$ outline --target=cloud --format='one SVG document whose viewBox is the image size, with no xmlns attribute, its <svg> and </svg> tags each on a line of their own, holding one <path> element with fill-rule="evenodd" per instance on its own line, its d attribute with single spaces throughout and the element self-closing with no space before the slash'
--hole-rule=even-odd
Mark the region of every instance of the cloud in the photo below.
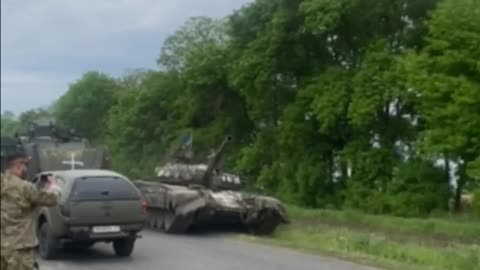
<svg viewBox="0 0 480 270">
<path fill-rule="evenodd" d="M 51 102 L 67 89 L 69 83 L 87 70 L 99 70 L 116 76 L 131 68 L 154 68 L 162 44 L 166 37 L 174 32 L 191 16 L 199 16 L 222 17 L 252 0 L 178 0 L 174 1 L 152 0 L 104 0 L 100 1 L 86 0 L 82 1 L 74 0 L 3 0 L 1 11 L 1 63 L 2 67 L 1 78 L 2 111 L 8 109 L 17 112 Z M 33 100 L 30 96 L 37 96 Z"/>
<path fill-rule="evenodd" d="M 28 0 L 20 1 L 6 0 L 2 9 L 2 46 L 5 39 L 6 50 L 15 47 L 14 53 L 29 54 L 40 52 L 71 55 L 73 46 L 81 48 L 80 53 L 87 48 L 97 48 L 97 52 L 106 53 L 119 52 L 118 47 L 114 47 L 109 50 L 98 49 L 102 44 L 109 43 L 110 39 L 142 32 L 170 34 L 184 22 L 188 17 L 193 16 L 205 15 L 215 17 L 223 16 L 231 12 L 233 8 L 247 2 L 246 0 L 227 1 L 223 0 L 185 0 L 169 1 L 147 0 L 105 0 L 101 1 L 53 0 Z"/>
</svg>

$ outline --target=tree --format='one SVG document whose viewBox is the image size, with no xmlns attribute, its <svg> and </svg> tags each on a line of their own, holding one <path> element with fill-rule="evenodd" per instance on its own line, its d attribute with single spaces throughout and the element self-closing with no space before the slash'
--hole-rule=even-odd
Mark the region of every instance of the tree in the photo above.
<svg viewBox="0 0 480 270">
<path fill-rule="evenodd" d="M 234 145 L 239 146 L 250 130 L 250 124 L 242 98 L 229 82 L 228 77 L 228 72 L 232 57 L 229 51 L 229 37 L 226 32 L 226 26 L 224 21 L 201 17 L 194 17 L 186 22 L 184 26 L 166 40 L 158 61 L 161 66 L 167 68 L 168 72 L 177 74 L 185 88 L 182 92 L 182 96 L 178 96 L 178 102 L 182 112 L 179 121 L 182 128 L 191 130 L 195 138 L 195 151 L 198 156 L 206 156 L 228 133 L 235 137 Z"/>
<path fill-rule="evenodd" d="M 418 54 L 413 54 L 407 60 L 409 71 L 411 87 L 420 97 L 420 109 L 422 118 L 425 122 L 426 128 L 419 138 L 422 152 L 430 158 L 435 159 L 446 157 L 458 165 L 457 175 L 458 179 L 455 195 L 456 209 L 460 209 L 460 201 L 463 187 L 472 179 L 467 173 L 468 166 L 475 167 L 474 164 L 480 153 L 480 97 L 479 93 L 480 85 L 480 70 L 477 65 L 480 58 L 480 45 L 480 6 L 476 0 L 443 0 L 433 13 L 427 24 L 429 29 L 426 39 L 426 47 Z M 475 169 L 470 171 L 475 173 Z"/>
<path fill-rule="evenodd" d="M 20 114 L 19 118 L 20 124 L 23 127 L 28 124 L 36 120 L 43 118 L 48 118 L 52 116 L 52 111 L 48 109 L 38 108 L 40 109 L 34 109 L 26 111 Z"/>
<path fill-rule="evenodd" d="M 20 123 L 13 112 L 7 111 L 6 111 L 1 114 L 1 135 L 4 136 L 13 136 L 20 126 Z"/>
<path fill-rule="evenodd" d="M 18 116 L 11 112 L 7 111 L 2 113 L 1 124 L 2 122 L 1 128 L 1 132 L 3 136 L 14 136 L 18 132 L 24 132 L 27 125 L 34 121 L 42 118 L 47 117 L 47 118 L 52 116 L 52 112 L 47 109 L 40 108 L 38 109 L 33 109 L 23 112 Z"/>
<path fill-rule="evenodd" d="M 97 72 L 87 72 L 77 81 L 71 85 L 68 90 L 57 102 L 55 106 L 55 115 L 59 123 L 69 128 L 73 128 L 83 136 L 87 137 L 92 142 L 100 142 L 104 140 L 105 128 L 107 124 L 106 119 L 109 110 L 117 102 L 117 96 L 121 88 L 115 80 L 104 74 Z"/>
<path fill-rule="evenodd" d="M 380 201 L 378 208 L 380 212 L 385 211 L 388 201 L 384 195 L 397 167 L 414 151 L 412 143 L 416 136 L 417 128 L 412 121 L 417 114 L 413 105 L 417 101 L 408 90 L 401 61 L 407 48 L 422 48 L 422 35 L 425 31 L 424 20 L 437 1 L 373 1 L 278 0 L 274 1 L 257 1 L 233 14 L 230 19 L 231 47 L 237 60 L 233 62 L 230 76 L 232 83 L 246 100 L 249 116 L 255 122 L 254 142 L 245 148 L 237 167 L 257 181 L 258 185 L 308 206 L 342 205 L 350 200 L 355 208 L 371 209 L 376 200 Z"/>
<path fill-rule="evenodd" d="M 212 44 L 223 43 L 225 38 L 223 27 L 225 26 L 219 21 L 206 17 L 192 17 L 186 21 L 184 25 L 172 35 L 167 38 L 162 47 L 160 57 L 156 60 L 160 67 L 172 71 L 182 71 L 186 64 L 187 59 L 192 50 L 197 47 L 201 47 L 207 44 Z"/>
<path fill-rule="evenodd" d="M 182 108 L 178 101 L 184 92 L 183 85 L 177 76 L 173 73 L 149 72 L 139 83 L 137 91 L 127 91 L 111 109 L 108 115 L 106 141 L 112 154 L 112 163 L 114 167 L 126 174 L 139 177 L 153 173 L 155 164 L 164 160 L 169 154 L 169 147 L 172 142 L 181 131 L 180 120 Z"/>
</svg>

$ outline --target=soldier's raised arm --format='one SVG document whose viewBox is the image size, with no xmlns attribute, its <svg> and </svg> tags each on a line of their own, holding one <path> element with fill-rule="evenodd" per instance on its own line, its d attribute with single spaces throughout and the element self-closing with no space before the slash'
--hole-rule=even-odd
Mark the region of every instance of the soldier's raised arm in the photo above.
<svg viewBox="0 0 480 270">
<path fill-rule="evenodd" d="M 25 196 L 32 204 L 40 206 L 54 206 L 58 203 L 58 199 L 60 195 L 59 191 L 51 188 L 43 189 L 37 189 L 33 184 L 29 183 L 25 183 L 23 193 Z"/>
<path fill-rule="evenodd" d="M 30 182 L 23 180 L 26 173 L 30 157 L 21 152 L 19 153 L 15 153 L 7 157 L 7 171 L 8 169 L 7 178 L 4 174 L 2 178 L 2 193 L 4 190 L 4 182 L 8 180 L 9 187 L 13 190 L 20 193 L 17 199 L 20 199 L 22 203 L 24 202 L 26 207 L 28 204 L 36 206 L 55 206 L 58 201 L 58 197 L 60 193 L 59 187 L 55 185 L 50 181 L 48 182 L 47 189 L 38 189 Z"/>
</svg>

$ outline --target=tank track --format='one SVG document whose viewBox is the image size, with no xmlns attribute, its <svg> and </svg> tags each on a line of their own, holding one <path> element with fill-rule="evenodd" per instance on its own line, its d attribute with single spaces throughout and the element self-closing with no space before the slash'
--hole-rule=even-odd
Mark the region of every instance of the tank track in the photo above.
<svg viewBox="0 0 480 270">
<path fill-rule="evenodd" d="M 149 228 L 155 231 L 161 231 L 170 234 L 183 234 L 187 232 L 190 227 L 193 219 L 189 216 L 179 216 L 175 215 L 174 211 L 170 210 L 161 209 L 155 208 L 149 208 L 148 211 L 147 224 Z"/>
</svg>

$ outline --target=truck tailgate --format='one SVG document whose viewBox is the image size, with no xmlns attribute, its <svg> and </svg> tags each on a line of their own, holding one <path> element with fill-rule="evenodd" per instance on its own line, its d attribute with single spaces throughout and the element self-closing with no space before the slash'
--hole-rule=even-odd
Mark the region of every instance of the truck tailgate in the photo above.
<svg viewBox="0 0 480 270">
<path fill-rule="evenodd" d="M 76 179 L 71 192 L 69 201 L 66 208 L 69 218 L 70 225 L 88 225 L 92 226 L 101 225 L 117 225 L 140 224 L 144 222 L 146 217 L 143 201 L 141 194 L 132 183 L 123 178 L 111 177 L 84 177 Z"/>
<path fill-rule="evenodd" d="M 107 200 L 103 201 L 88 201 L 72 202 L 70 209 L 70 225 L 112 225 L 135 224 L 142 223 L 145 219 L 145 215 L 142 208 L 142 204 L 140 200 Z"/>
</svg>

